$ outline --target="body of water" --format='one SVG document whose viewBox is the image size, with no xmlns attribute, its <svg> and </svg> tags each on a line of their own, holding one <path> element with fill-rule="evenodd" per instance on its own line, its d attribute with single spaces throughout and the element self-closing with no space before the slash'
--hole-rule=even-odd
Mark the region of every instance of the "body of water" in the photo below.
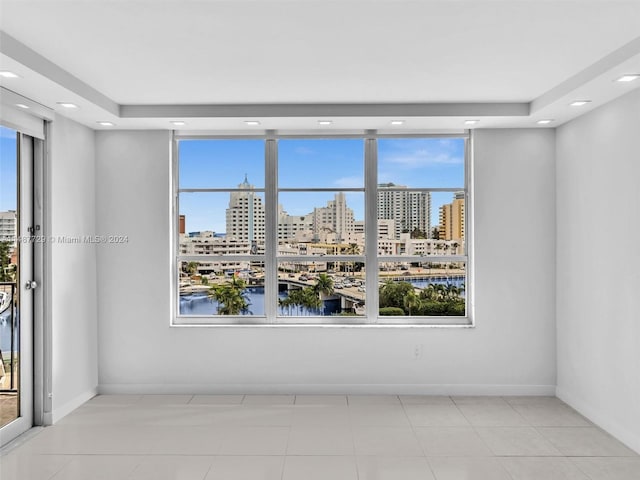
<svg viewBox="0 0 640 480">
<path fill-rule="evenodd" d="M 216 315 L 218 306 L 217 302 L 204 293 L 196 293 L 198 294 L 181 295 L 179 309 L 181 315 Z M 310 309 L 302 307 L 294 307 L 288 308 L 278 307 L 278 315 L 283 316 L 325 316 L 340 312 L 340 300 L 329 300 L 323 302 L 323 307 L 319 309 Z M 264 287 L 248 287 L 246 294 L 249 304 L 249 315 L 265 315 L 265 310 Z M 287 297 L 286 289 L 279 291 L 279 298 L 283 299 Z"/>
<path fill-rule="evenodd" d="M 3 353 L 4 356 L 8 358 L 9 353 L 11 350 L 11 321 L 10 312 L 11 311 L 7 310 L 0 315 L 0 349 Z M 17 350 L 18 348 L 18 336 L 17 321 L 16 323 L 16 328 L 14 331 L 14 341 L 15 339 L 14 349 Z M 13 314 L 17 316 L 17 313 Z"/>
</svg>

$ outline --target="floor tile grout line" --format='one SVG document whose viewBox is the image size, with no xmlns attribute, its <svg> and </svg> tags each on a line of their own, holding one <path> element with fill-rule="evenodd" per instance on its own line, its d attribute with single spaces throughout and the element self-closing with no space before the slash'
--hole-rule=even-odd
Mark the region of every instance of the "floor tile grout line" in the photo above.
<svg viewBox="0 0 640 480">
<path fill-rule="evenodd" d="M 417 433 L 415 429 L 416 427 L 411 420 L 406 410 L 406 407 L 403 401 L 399 398 L 403 411 L 406 417 L 413 432 L 415 438 L 423 454 L 423 457 L 434 479 L 434 480 L 438 480 L 438 479 L 432 465 L 427 456 L 425 449 L 419 439 Z"/>
</svg>

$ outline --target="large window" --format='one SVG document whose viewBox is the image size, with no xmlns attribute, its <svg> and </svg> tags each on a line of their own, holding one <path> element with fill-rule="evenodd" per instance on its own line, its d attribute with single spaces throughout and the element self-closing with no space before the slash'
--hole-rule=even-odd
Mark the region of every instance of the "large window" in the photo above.
<svg viewBox="0 0 640 480">
<path fill-rule="evenodd" d="M 228 139 L 202 138 L 177 139 L 177 164 L 175 170 L 176 324 L 470 324 L 468 221 L 469 212 L 467 142 L 464 136 L 430 137 L 371 137 Z"/>
</svg>

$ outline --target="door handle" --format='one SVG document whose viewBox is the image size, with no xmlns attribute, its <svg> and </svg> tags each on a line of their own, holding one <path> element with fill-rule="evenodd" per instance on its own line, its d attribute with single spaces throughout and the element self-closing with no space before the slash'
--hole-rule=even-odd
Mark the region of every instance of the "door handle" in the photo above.
<svg viewBox="0 0 640 480">
<path fill-rule="evenodd" d="M 25 289 L 29 290 L 33 290 L 37 288 L 38 286 L 37 282 L 32 280 L 33 281 L 27 281 L 25 285 Z"/>
</svg>

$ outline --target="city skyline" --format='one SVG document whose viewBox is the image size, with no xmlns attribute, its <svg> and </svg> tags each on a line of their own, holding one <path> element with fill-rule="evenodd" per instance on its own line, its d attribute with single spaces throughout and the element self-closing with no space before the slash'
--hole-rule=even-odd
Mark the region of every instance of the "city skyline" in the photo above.
<svg viewBox="0 0 640 480">
<path fill-rule="evenodd" d="M 283 139 L 278 142 L 278 182 L 280 188 L 364 188 L 364 141 L 360 139 Z M 387 183 L 416 188 L 449 188 L 464 191 L 464 139 L 459 138 L 378 139 L 378 184 Z M 247 177 L 250 184 L 259 189 L 265 187 L 264 158 L 264 140 L 188 140 L 180 142 L 179 188 L 202 188 L 235 189 Z M 180 213 L 186 215 L 186 230 L 225 233 L 225 211 L 228 206 L 228 193 L 181 193 L 180 198 Z M 335 191 L 327 192 L 279 192 L 278 204 L 290 215 L 307 215 L 333 199 Z M 430 225 L 437 225 L 440 206 L 451 202 L 455 192 L 431 192 Z M 345 192 L 348 205 L 353 210 L 356 221 L 364 221 L 364 192 Z M 264 198 L 264 193 L 256 193 Z"/>
</svg>

